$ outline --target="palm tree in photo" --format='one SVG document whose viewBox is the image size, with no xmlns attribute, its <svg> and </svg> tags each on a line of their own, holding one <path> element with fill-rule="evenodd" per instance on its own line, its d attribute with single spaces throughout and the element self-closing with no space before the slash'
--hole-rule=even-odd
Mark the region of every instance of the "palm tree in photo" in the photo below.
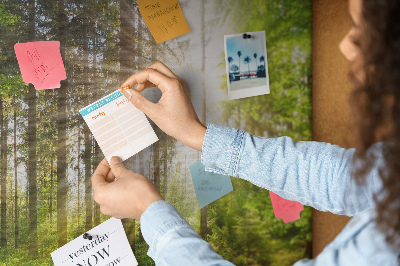
<svg viewBox="0 0 400 266">
<path fill-rule="evenodd" d="M 255 66 L 256 64 L 255 72 L 257 73 L 258 68 L 257 67 L 257 53 L 254 53 L 253 55 L 255 59 Z"/>
<path fill-rule="evenodd" d="M 239 71 L 239 67 L 235 64 L 233 64 L 230 69 L 233 73 L 234 71 L 234 73 Z"/>
<path fill-rule="evenodd" d="M 249 65 L 251 61 L 251 58 L 248 56 L 247 55 L 244 59 L 244 61 L 247 65 L 248 63 L 248 77 L 250 77 L 250 72 Z"/>
<path fill-rule="evenodd" d="M 265 60 L 264 56 L 261 56 L 259 59 L 261 64 L 261 62 L 264 62 L 264 72 L 265 70 L 266 71 Z M 265 72 L 265 73 L 266 73 L 266 72 Z"/>
<path fill-rule="evenodd" d="M 234 60 L 230 55 L 228 58 L 229 67 L 229 71 L 230 73 L 231 66 L 231 62 L 235 61 Z"/>
<path fill-rule="evenodd" d="M 239 59 L 239 76 L 240 74 L 240 58 L 242 54 L 241 51 L 239 51 L 237 52 Z"/>
</svg>

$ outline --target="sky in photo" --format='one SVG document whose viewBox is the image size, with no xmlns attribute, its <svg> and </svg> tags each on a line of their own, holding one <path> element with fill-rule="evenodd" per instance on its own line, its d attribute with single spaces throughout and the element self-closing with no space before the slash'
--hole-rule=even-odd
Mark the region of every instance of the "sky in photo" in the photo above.
<svg viewBox="0 0 400 266">
<path fill-rule="evenodd" d="M 263 47 L 264 41 L 260 38 L 264 38 L 264 34 L 250 32 L 252 37 L 249 39 L 244 39 L 241 34 L 237 36 L 227 37 L 226 40 L 227 53 L 227 57 L 232 56 L 233 60 L 230 65 L 235 64 L 239 66 L 239 62 L 238 51 L 241 51 L 242 54 L 240 58 L 240 68 L 241 72 L 248 72 L 248 67 L 244 60 L 245 57 L 248 56 L 251 58 L 250 67 L 250 71 L 256 71 L 255 64 L 254 53 L 257 53 L 257 66 L 260 65 L 259 59 L 262 55 L 266 58 L 264 51 L 265 48 Z"/>
</svg>

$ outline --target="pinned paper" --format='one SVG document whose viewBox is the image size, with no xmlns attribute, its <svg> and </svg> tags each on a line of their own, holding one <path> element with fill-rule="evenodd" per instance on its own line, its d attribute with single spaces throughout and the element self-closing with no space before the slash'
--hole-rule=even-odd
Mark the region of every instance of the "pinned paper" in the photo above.
<svg viewBox="0 0 400 266">
<path fill-rule="evenodd" d="M 110 219 L 97 226 L 86 233 L 73 240 L 50 254 L 55 266 L 71 266 L 106 265 L 131 265 L 136 266 L 138 263 L 132 251 L 125 233 L 121 220 L 113 218 Z"/>
<path fill-rule="evenodd" d="M 287 223 L 300 219 L 300 213 L 304 210 L 304 206 L 301 203 L 293 201 L 290 201 L 283 198 L 270 191 L 269 192 L 274 212 L 276 218 L 280 218 L 281 219 L 286 223 Z"/>
<path fill-rule="evenodd" d="M 60 81 L 67 78 L 64 66 L 60 52 L 60 41 L 38 41 L 40 42 L 16 43 L 14 46 L 15 51 L 23 79 L 24 83 L 32 83 L 35 87 L 36 90 L 60 88 Z"/>
<path fill-rule="evenodd" d="M 171 39 L 182 35 L 190 32 L 191 31 L 182 12 L 181 8 L 179 4 L 178 0 L 136 0 L 141 14 L 145 22 L 157 43 L 158 44 Z"/>
<path fill-rule="evenodd" d="M 125 160 L 157 141 L 159 140 L 143 112 L 138 109 L 118 90 L 80 110 L 80 112 L 96 140 L 108 162 L 112 156 L 117 156 Z"/>
<path fill-rule="evenodd" d="M 199 161 L 189 166 L 196 194 L 200 207 L 201 209 L 205 206 L 227 194 L 233 191 L 233 189 L 230 177 L 231 176 L 227 176 L 215 173 L 205 171 L 205 167 Z"/>
</svg>

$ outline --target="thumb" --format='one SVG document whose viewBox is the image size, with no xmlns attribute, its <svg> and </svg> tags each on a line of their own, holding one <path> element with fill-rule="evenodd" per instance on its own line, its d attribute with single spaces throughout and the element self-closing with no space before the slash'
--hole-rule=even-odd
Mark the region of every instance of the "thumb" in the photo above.
<svg viewBox="0 0 400 266">
<path fill-rule="evenodd" d="M 123 94 L 128 98 L 133 105 L 141 111 L 148 115 L 154 104 L 154 103 L 151 102 L 139 92 L 133 89 L 125 89 L 124 91 L 123 89 Z"/>
<path fill-rule="evenodd" d="M 123 172 L 127 170 L 125 166 L 122 163 L 122 161 L 120 157 L 114 156 L 110 159 L 110 166 L 111 170 L 115 177 L 116 178 L 118 179 L 123 177 Z"/>
</svg>

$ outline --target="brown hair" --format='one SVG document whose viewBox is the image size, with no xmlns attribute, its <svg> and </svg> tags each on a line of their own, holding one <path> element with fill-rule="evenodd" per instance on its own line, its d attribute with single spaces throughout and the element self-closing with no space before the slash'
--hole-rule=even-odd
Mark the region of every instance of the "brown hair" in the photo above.
<svg viewBox="0 0 400 266">
<path fill-rule="evenodd" d="M 358 184 L 362 184 L 375 163 L 376 157 L 366 151 L 377 141 L 382 141 L 382 157 L 385 165 L 378 170 L 383 186 L 382 190 L 374 196 L 377 212 L 376 222 L 380 230 L 386 237 L 386 242 L 396 250 L 400 250 L 400 18 L 400 0 L 363 0 L 362 7 L 362 23 L 359 38 L 354 42 L 359 46 L 362 56 L 362 63 L 359 67 L 364 74 L 362 79 L 357 78 L 357 66 L 354 67 L 350 74 L 354 89 L 350 101 L 355 119 L 355 133 L 358 140 L 355 160 L 362 163 L 357 166 L 354 173 L 354 177 Z"/>
</svg>

